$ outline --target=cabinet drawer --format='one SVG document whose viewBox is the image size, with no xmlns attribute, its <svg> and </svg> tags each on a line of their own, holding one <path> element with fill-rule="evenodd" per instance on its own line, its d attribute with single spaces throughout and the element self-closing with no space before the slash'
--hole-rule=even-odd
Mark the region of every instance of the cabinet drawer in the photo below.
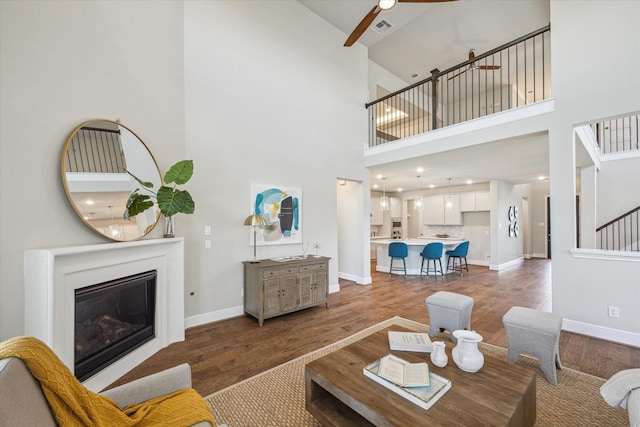
<svg viewBox="0 0 640 427">
<path fill-rule="evenodd" d="M 278 277 L 293 274 L 298 274 L 298 266 L 290 266 L 292 267 L 282 268 L 265 269 L 262 273 L 262 277 L 265 278 Z"/>
<path fill-rule="evenodd" d="M 311 264 L 313 265 L 308 265 L 300 266 L 300 272 L 302 273 L 306 272 L 317 271 L 326 270 L 327 268 L 326 264 Z"/>
</svg>

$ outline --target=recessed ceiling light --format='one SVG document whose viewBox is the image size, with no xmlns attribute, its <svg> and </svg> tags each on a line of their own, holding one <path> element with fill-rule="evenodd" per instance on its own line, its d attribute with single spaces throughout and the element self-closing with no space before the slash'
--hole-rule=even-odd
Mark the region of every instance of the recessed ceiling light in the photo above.
<svg viewBox="0 0 640 427">
<path fill-rule="evenodd" d="M 539 175 L 538 180 L 544 180 L 545 178 L 545 176 L 540 176 Z"/>
<path fill-rule="evenodd" d="M 421 167 L 418 167 L 417 170 L 417 172 L 422 172 L 425 170 Z"/>
<path fill-rule="evenodd" d="M 435 185 L 434 184 L 430 184 L 429 187 L 430 188 L 435 188 Z"/>
<path fill-rule="evenodd" d="M 373 187 L 374 188 L 378 188 L 378 184 L 374 184 Z"/>
<path fill-rule="evenodd" d="M 399 187 L 397 190 L 398 192 L 402 192 L 403 190 L 403 189 Z"/>
<path fill-rule="evenodd" d="M 375 177 L 378 179 L 382 179 L 382 174 L 381 176 L 380 174 Z"/>
<path fill-rule="evenodd" d="M 86 199 L 85 204 L 89 205 L 93 205 L 94 203 L 94 201 L 92 200 L 87 200 Z"/>
<path fill-rule="evenodd" d="M 466 182 L 467 184 L 471 184 L 474 182 L 471 180 L 467 180 Z"/>
</svg>

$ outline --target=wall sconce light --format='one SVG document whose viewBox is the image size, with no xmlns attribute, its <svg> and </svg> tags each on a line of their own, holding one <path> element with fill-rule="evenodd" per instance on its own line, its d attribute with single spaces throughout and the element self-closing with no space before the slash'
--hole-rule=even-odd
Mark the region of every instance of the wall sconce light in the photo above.
<svg viewBox="0 0 640 427">
<path fill-rule="evenodd" d="M 245 219 L 244 224 L 246 226 L 251 226 L 253 229 L 253 259 L 250 263 L 257 263 L 256 254 L 256 236 L 258 227 L 263 227 L 266 223 L 263 217 L 256 214 L 252 214 Z"/>
</svg>

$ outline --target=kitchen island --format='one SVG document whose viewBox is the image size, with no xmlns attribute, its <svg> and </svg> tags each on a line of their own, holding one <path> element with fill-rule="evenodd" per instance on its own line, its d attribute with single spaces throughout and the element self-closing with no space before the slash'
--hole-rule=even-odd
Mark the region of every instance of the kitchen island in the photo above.
<svg viewBox="0 0 640 427">
<path fill-rule="evenodd" d="M 420 275 L 422 262 L 422 258 L 420 254 L 427 244 L 433 242 L 439 242 L 443 243 L 443 254 L 441 261 L 445 274 L 452 272 L 447 270 L 445 251 L 454 249 L 459 244 L 465 240 L 459 237 L 453 238 L 430 238 L 422 237 L 420 238 L 398 239 L 388 239 L 372 240 L 370 243 L 376 246 L 376 258 L 377 260 L 376 271 L 385 272 L 389 272 L 391 259 L 388 255 L 388 245 L 392 242 L 403 242 L 407 244 L 408 248 L 408 255 L 405 261 L 406 263 L 407 275 Z M 393 274 L 402 274 L 402 272 L 394 271 Z M 396 267 L 398 262 L 396 260 Z"/>
</svg>

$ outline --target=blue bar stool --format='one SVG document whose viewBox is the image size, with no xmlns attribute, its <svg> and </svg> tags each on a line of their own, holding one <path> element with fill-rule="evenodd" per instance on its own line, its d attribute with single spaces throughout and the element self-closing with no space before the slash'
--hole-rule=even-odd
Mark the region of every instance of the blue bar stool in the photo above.
<svg viewBox="0 0 640 427">
<path fill-rule="evenodd" d="M 392 271 L 403 271 L 405 276 L 407 275 L 406 270 L 406 266 L 405 259 L 408 255 L 408 246 L 403 242 L 393 242 L 389 244 L 388 251 L 388 256 L 391 258 L 389 275 L 391 276 Z M 401 259 L 403 266 L 401 267 L 394 267 L 393 264 L 394 259 Z"/>
<path fill-rule="evenodd" d="M 448 250 L 444 253 L 447 255 L 447 269 L 455 272 L 459 271 L 462 277 L 463 273 L 463 270 L 469 271 L 466 257 L 468 253 L 469 241 L 464 241 L 458 245 L 452 250 Z M 458 264 L 456 267 L 456 260 L 458 260 Z M 450 264 L 450 259 L 451 261 L 451 267 Z"/>
<path fill-rule="evenodd" d="M 433 261 L 433 270 L 434 275 L 437 275 L 438 271 L 436 267 L 436 259 L 440 266 L 439 273 L 443 275 L 443 271 L 441 263 L 441 259 L 443 252 L 443 244 L 440 242 L 433 242 L 426 245 L 423 250 L 420 254 L 422 257 L 422 262 L 420 276 L 424 271 L 428 278 L 430 269 L 429 268 L 430 262 Z M 426 259 L 427 263 L 427 267 L 425 272 L 424 265 Z"/>
</svg>

